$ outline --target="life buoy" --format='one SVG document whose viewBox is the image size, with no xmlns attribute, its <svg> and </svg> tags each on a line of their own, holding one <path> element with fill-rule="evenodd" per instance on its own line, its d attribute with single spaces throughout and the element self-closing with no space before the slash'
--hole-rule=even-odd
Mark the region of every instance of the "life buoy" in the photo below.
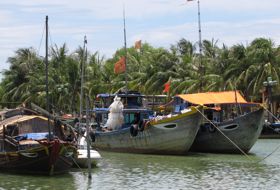
<svg viewBox="0 0 280 190">
<path fill-rule="evenodd" d="M 131 137 L 132 136 L 134 137 L 137 136 L 138 132 L 138 128 L 137 125 L 131 125 L 130 130 Z"/>
<path fill-rule="evenodd" d="M 208 128 L 208 129 L 210 133 L 214 133 L 216 130 L 216 129 L 213 125 L 209 125 Z"/>
</svg>

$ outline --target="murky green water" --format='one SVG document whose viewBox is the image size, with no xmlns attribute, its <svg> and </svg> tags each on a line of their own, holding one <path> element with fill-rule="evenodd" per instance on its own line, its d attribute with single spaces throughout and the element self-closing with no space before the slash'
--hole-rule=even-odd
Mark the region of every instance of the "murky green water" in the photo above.
<svg viewBox="0 0 280 190">
<path fill-rule="evenodd" d="M 158 189 L 162 190 L 169 189 L 175 190 L 186 189 L 280 189 L 280 149 L 262 162 L 257 162 L 273 151 L 276 147 L 280 145 L 280 140 L 259 140 L 251 151 L 250 159 L 244 156 L 240 155 L 204 154 L 193 154 L 186 156 L 163 156 L 149 155 L 127 154 L 101 152 L 103 159 L 98 165 L 99 167 L 92 170 L 92 179 L 88 180 L 86 170 L 73 169 L 69 174 L 51 177 L 35 176 L 15 175 L 0 173 L 0 189 L 34 189 L 38 190 L 53 189 L 63 190 L 70 189 L 94 189 L 99 190 L 128 189 L 138 189 L 142 190 L 151 189 Z"/>
</svg>

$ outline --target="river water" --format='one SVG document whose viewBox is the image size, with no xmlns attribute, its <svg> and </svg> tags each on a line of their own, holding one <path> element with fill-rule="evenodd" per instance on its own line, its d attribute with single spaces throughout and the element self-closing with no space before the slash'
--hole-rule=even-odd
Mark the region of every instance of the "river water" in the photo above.
<svg viewBox="0 0 280 190">
<path fill-rule="evenodd" d="M 32 190 L 73 190 L 77 189 L 82 190 L 88 189 L 103 190 L 154 190 L 165 190 L 170 189 L 174 190 L 203 189 L 235 189 L 280 189 L 280 152 L 277 148 L 280 144 L 280 139 L 273 139 L 265 140 L 258 140 L 250 152 L 249 157 L 241 155 L 215 154 L 204 154 L 200 153 L 183 156 L 165 156 L 116 153 L 100 152 L 103 158 L 98 164 L 98 167 L 92 170 L 92 179 L 88 179 L 87 170 L 74 169 L 68 174 L 51 177 L 41 176 L 19 175 L 0 173 L 0 189 L 11 189 L 15 190 L 19 189 Z M 261 159 L 274 152 L 264 160 Z"/>
</svg>

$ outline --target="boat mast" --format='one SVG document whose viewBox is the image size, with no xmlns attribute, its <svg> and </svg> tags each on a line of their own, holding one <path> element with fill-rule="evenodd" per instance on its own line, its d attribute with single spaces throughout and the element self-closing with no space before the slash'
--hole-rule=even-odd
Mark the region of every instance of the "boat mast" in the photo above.
<svg viewBox="0 0 280 190">
<path fill-rule="evenodd" d="M 201 29 L 200 11 L 200 2 L 199 0 L 197 1 L 198 7 L 198 22 L 199 38 L 199 70 L 201 77 L 200 76 L 201 80 L 202 80 L 202 77 L 205 73 L 203 72 L 205 72 L 203 67 L 202 64 L 202 44 Z M 202 81 L 200 83 L 200 91 L 202 91 L 203 83 L 203 81 Z"/>
<path fill-rule="evenodd" d="M 125 86 L 126 90 L 125 88 L 126 96 L 125 103 L 127 106 L 127 99 L 128 89 L 127 74 L 127 50 L 126 35 L 126 29 L 125 14 L 125 7 L 123 4 L 123 16 L 124 32 L 124 43 L 125 59 L 125 84 L 126 88 Z"/>
<path fill-rule="evenodd" d="M 91 158 L 90 149 L 91 143 L 90 134 L 89 117 L 89 110 L 90 100 L 88 96 L 86 96 L 86 134 L 87 150 L 87 156 L 88 172 L 88 178 L 90 179 L 92 178 L 91 173 Z"/>
<path fill-rule="evenodd" d="M 197 2 L 198 8 L 197 6 L 198 14 L 198 26 L 199 40 L 198 44 L 199 46 L 199 61 L 198 72 L 200 76 L 200 80 L 201 80 L 199 83 L 199 91 L 202 91 L 203 83 L 202 78 L 204 74 L 205 76 L 205 71 L 203 66 L 202 65 L 202 45 L 201 28 L 200 11 L 200 2 L 201 1 L 197 0 Z M 190 1 L 196 1 L 194 0 L 187 0 L 187 2 Z"/>
<path fill-rule="evenodd" d="M 45 80 L 46 86 L 45 84 L 46 88 L 46 108 L 48 113 L 50 112 L 49 103 L 49 98 L 48 81 L 48 16 L 46 16 L 46 22 L 45 20 L 46 30 L 46 44 L 45 42 L 46 47 L 44 48 L 46 48 L 45 61 Z M 51 140 L 51 136 L 50 119 L 48 114 L 47 118 L 48 116 L 48 134 L 49 132 L 48 138 L 49 142 Z"/>
<path fill-rule="evenodd" d="M 84 39 L 83 50 L 82 54 L 81 65 L 81 84 L 80 99 L 80 120 L 81 122 L 82 115 L 83 113 L 82 114 L 83 106 L 83 90 L 84 76 L 84 72 L 85 56 L 86 56 L 85 53 L 85 47 L 87 43 L 87 39 L 85 34 Z"/>
<path fill-rule="evenodd" d="M 125 59 L 125 79 L 126 91 L 126 95 L 128 90 L 127 75 L 127 50 L 126 35 L 126 29 L 125 14 L 125 8 L 123 4 L 123 16 L 124 32 L 124 43 Z"/>
</svg>

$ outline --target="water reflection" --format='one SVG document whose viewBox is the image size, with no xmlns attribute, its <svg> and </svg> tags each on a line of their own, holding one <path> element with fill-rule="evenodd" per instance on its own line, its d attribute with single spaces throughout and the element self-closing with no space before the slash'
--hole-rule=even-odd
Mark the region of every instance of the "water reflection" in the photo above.
<svg viewBox="0 0 280 190">
<path fill-rule="evenodd" d="M 114 168 L 115 164 L 121 166 L 117 168 L 116 176 L 113 171 L 111 174 L 118 182 L 116 185 L 124 183 L 124 187 L 128 187 L 132 184 L 141 189 L 153 188 L 154 189 L 195 189 L 203 187 L 207 189 L 252 189 L 261 187 L 265 189 L 278 189 L 279 185 L 275 186 L 275 181 L 277 181 L 279 177 L 279 160 L 277 165 L 267 165 L 267 161 L 259 163 L 255 163 L 261 158 L 256 155 L 250 155 L 251 159 L 256 161 L 253 162 L 245 157 L 239 155 L 199 154 L 191 155 L 186 157 L 166 156 L 124 155 L 120 155 L 116 154 L 112 155 L 108 154 L 108 158 L 112 156 L 119 158 L 112 161 L 110 167 Z"/>
<path fill-rule="evenodd" d="M 279 189 L 279 184 L 276 182 L 279 180 L 280 172 L 279 165 L 268 165 L 263 162 L 257 163 L 262 158 L 253 154 L 249 156 L 254 162 L 243 156 L 237 155 L 203 154 L 194 154 L 186 156 L 166 156 L 144 155 L 109 153 L 102 152 L 104 158 L 99 165 L 99 169 L 95 171 L 90 188 L 95 189 L 176 189 Z M 80 174 L 76 172 L 74 179 L 80 181 Z"/>
<path fill-rule="evenodd" d="M 75 190 L 76 188 L 73 183 L 68 183 L 73 180 L 74 180 L 73 176 L 70 174 L 55 176 L 48 177 L 39 175 L 40 176 L 28 175 L 20 175 L 5 173 L 0 173 L 0 189 L 24 190 L 22 189 L 31 190 L 46 190 L 55 189 L 53 190 L 59 189 L 63 190 L 64 189 L 71 190 Z"/>
<path fill-rule="evenodd" d="M 68 190 L 77 189 L 81 190 L 90 189 L 106 190 L 117 189 L 141 190 L 152 189 L 158 190 L 175 189 L 175 190 L 194 189 L 280 189 L 279 181 L 280 179 L 280 150 L 278 150 L 268 158 L 261 162 L 257 162 L 269 154 L 280 144 L 280 140 L 260 140 L 253 148 L 249 156 L 251 159 L 241 155 L 205 154 L 190 154 L 186 156 L 168 156 L 128 154 L 101 152 L 103 158 L 98 165 L 100 167 L 92 169 L 92 179 L 88 179 L 87 170 L 74 169 L 67 175 L 51 177 L 37 176 L 25 176 L 0 174 L 0 189 L 51 189 Z"/>
</svg>

